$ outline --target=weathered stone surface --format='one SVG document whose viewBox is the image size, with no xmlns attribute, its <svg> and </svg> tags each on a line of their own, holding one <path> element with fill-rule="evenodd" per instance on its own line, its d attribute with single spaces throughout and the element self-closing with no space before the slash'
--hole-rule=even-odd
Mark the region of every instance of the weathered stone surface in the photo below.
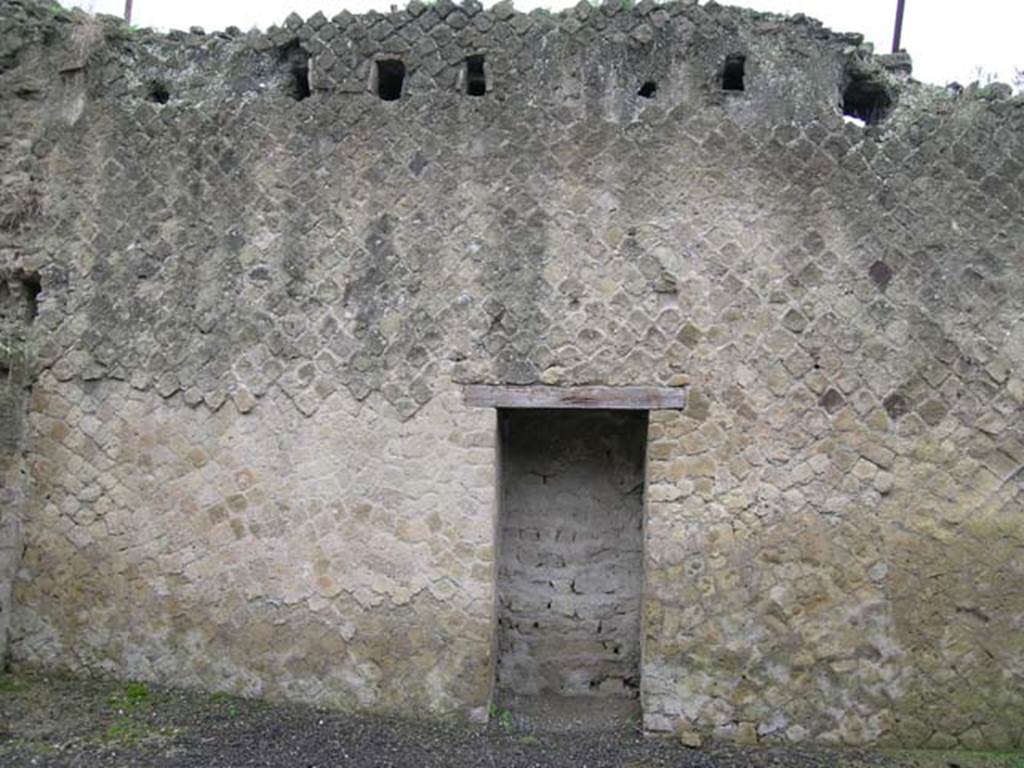
<svg viewBox="0 0 1024 768">
<path fill-rule="evenodd" d="M 30 328 L 35 320 L 38 296 L 38 277 L 35 273 L 14 269 L 0 272 L 0 667 L 6 660 L 9 628 L 12 614 L 12 588 L 21 557 L 22 537 L 21 533 L 26 497 L 31 491 L 25 480 L 27 469 L 25 459 L 25 420 L 32 378 L 28 347 Z"/>
<path fill-rule="evenodd" d="M 906 81 L 906 63 L 874 59 L 855 35 L 835 35 L 813 23 L 690 1 L 626 12 L 618 2 L 556 14 L 417 5 L 395 14 L 298 19 L 264 33 L 159 36 L 26 0 L 0 6 L 0 328 L 0 643 L 18 660 L 345 706 L 480 717 L 492 686 L 497 474 L 493 413 L 464 406 L 460 385 L 689 385 L 686 411 L 651 413 L 647 445 L 641 687 L 645 727 L 670 733 L 683 717 L 696 733 L 773 741 L 1012 747 L 1021 745 L 1024 578 L 1024 285 L 1021 270 L 1024 101 L 974 89 L 955 94 Z M 379 59 L 402 59 L 406 72 L 398 100 L 378 99 Z M 486 96 L 465 93 L 464 57 L 486 51 Z M 745 55 L 744 91 L 721 89 L 725 57 Z M 872 125 L 844 124 L 838 105 L 846 98 Z"/>
<path fill-rule="evenodd" d="M 683 729 L 678 731 L 678 736 L 680 743 L 689 748 L 694 749 L 699 749 L 703 744 L 703 739 L 698 732 L 688 729 Z"/>
</svg>

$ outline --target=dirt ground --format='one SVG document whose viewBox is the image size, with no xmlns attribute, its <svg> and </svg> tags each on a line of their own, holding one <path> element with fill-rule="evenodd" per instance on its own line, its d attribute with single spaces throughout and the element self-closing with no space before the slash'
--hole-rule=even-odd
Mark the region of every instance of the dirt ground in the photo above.
<svg viewBox="0 0 1024 768">
<path fill-rule="evenodd" d="M 716 744 L 699 750 L 690 750 L 669 739 L 644 738 L 633 726 L 552 730 L 500 709 L 487 727 L 357 716 L 292 704 L 277 704 L 166 688 L 145 684 L 80 678 L 21 669 L 13 674 L 0 674 L 0 766 L 91 768 L 109 766 L 225 768 L 239 766 L 277 766 L 290 768 L 479 766 L 487 768 L 559 766 L 635 768 L 764 768 L 789 766 L 800 768 L 1024 768 L 1024 754 L 901 753 L 846 750 L 761 748 L 743 749 Z"/>
</svg>

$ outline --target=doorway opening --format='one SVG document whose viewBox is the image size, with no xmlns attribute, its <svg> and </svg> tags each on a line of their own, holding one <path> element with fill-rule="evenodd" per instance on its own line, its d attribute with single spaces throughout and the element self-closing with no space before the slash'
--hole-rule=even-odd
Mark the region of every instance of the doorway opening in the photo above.
<svg viewBox="0 0 1024 768">
<path fill-rule="evenodd" d="M 643 583 L 643 501 L 648 411 L 634 410 L 502 409 L 499 414 L 501 482 L 498 534 L 496 704 L 512 712 L 552 722 L 592 725 L 624 720 L 640 714 L 641 598 Z"/>
</svg>

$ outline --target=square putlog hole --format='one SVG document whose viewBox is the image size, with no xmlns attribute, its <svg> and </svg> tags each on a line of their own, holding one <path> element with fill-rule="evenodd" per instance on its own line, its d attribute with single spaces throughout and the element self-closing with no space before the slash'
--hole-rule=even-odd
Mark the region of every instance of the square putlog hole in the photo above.
<svg viewBox="0 0 1024 768">
<path fill-rule="evenodd" d="M 722 90 L 732 92 L 743 92 L 745 89 L 745 80 L 746 56 L 739 54 L 733 54 L 726 57 L 723 68 L 722 75 Z"/>
<path fill-rule="evenodd" d="M 376 92 L 383 101 L 394 101 L 400 99 L 402 95 L 405 75 L 405 66 L 402 61 L 394 59 L 385 59 L 376 61 Z"/>
<path fill-rule="evenodd" d="M 466 94 L 472 96 L 484 96 L 487 91 L 487 86 L 484 55 L 471 55 L 466 58 L 465 63 L 465 72 Z"/>
</svg>

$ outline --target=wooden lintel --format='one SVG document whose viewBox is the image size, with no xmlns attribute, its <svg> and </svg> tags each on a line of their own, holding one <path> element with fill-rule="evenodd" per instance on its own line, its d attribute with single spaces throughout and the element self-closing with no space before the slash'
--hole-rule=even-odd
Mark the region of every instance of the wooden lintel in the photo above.
<svg viewBox="0 0 1024 768">
<path fill-rule="evenodd" d="M 552 409 L 658 410 L 665 409 L 682 410 L 686 405 L 686 389 L 677 387 L 625 386 L 621 387 L 603 386 L 562 387 L 546 386 L 512 386 L 466 385 L 463 389 L 465 405 L 477 407 Z"/>
</svg>

